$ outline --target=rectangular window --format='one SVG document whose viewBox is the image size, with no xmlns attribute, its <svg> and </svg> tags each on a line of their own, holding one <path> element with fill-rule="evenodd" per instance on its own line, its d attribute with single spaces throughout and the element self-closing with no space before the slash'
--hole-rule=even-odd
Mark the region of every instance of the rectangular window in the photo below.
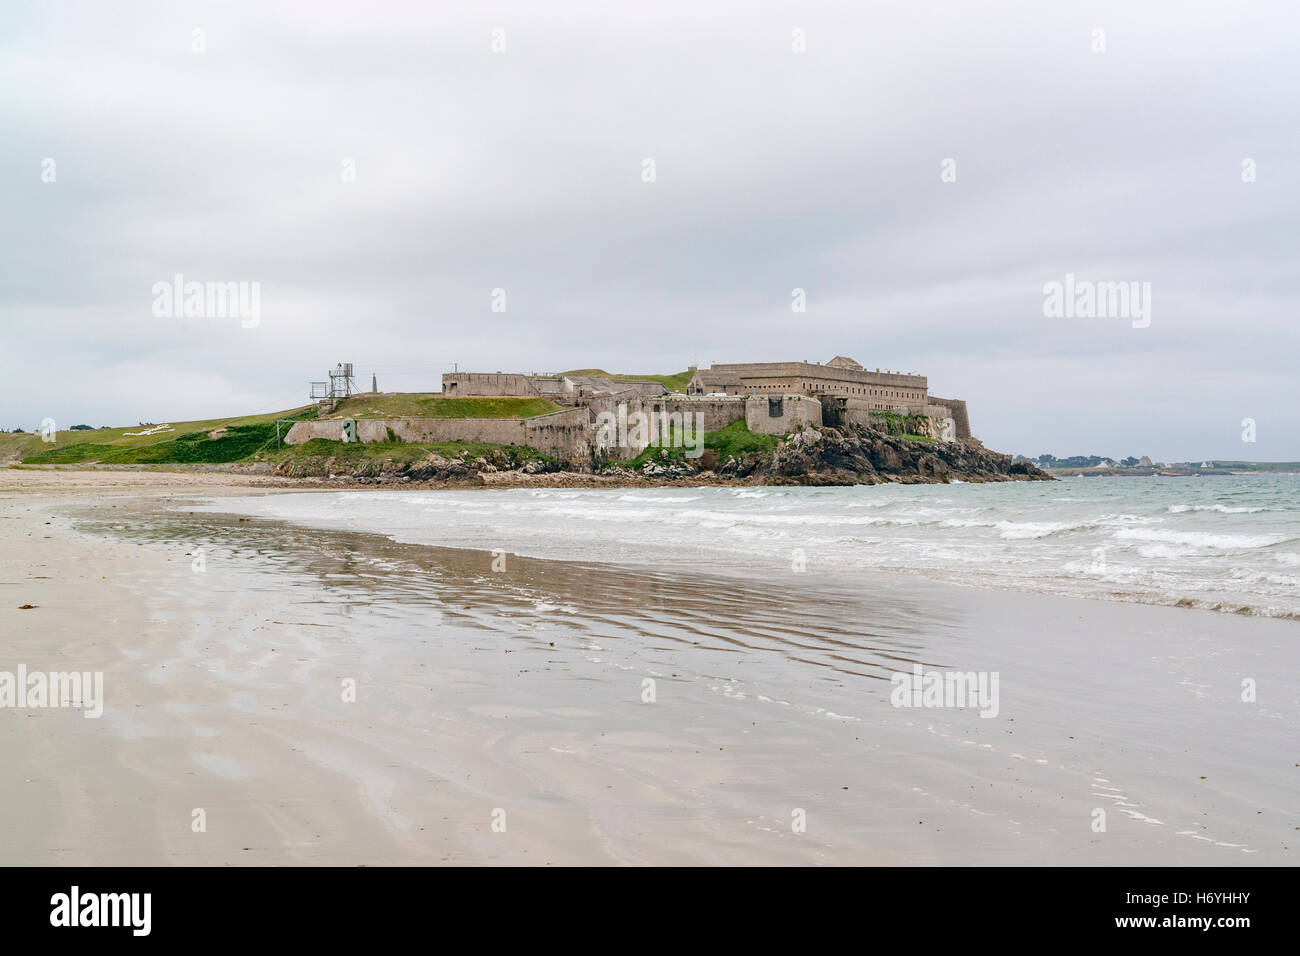
<svg viewBox="0 0 1300 956">
<path fill-rule="evenodd" d="M 768 400 L 769 417 L 774 418 L 778 418 L 783 417 L 783 398 L 779 397 L 773 397 Z"/>
</svg>

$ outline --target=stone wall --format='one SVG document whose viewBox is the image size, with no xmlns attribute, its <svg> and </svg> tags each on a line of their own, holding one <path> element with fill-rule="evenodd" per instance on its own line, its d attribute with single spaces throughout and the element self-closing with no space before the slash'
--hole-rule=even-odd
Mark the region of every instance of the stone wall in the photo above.
<svg viewBox="0 0 1300 956">
<path fill-rule="evenodd" d="M 550 456 L 563 459 L 589 459 L 591 452 L 590 440 L 592 415 L 587 407 L 577 407 L 523 420 L 525 428 L 525 443 Z"/>
<path fill-rule="evenodd" d="M 809 425 L 822 423 L 822 405 L 817 399 L 796 395 L 771 396 L 759 396 L 745 401 L 745 418 L 747 426 L 752 433 L 783 435 L 800 429 Z"/>
<path fill-rule="evenodd" d="M 788 392 L 815 396 L 822 393 L 858 397 L 889 405 L 923 401 L 929 387 L 926 376 L 817 363 L 797 362 L 759 363 L 714 364 L 708 371 L 710 375 L 740 382 L 737 391 L 755 391 L 758 395 Z"/>
<path fill-rule="evenodd" d="M 716 430 L 744 417 L 743 401 L 736 399 L 687 399 L 675 397 L 642 398 L 632 394 L 625 393 L 617 395 L 599 395 L 592 398 L 587 405 L 592 415 L 592 444 L 607 459 L 636 457 L 647 445 L 662 438 L 664 419 L 680 427 L 698 428 L 701 433 Z M 636 429 L 637 415 L 644 416 L 645 428 Z M 602 426 L 611 421 L 618 426 L 612 430 Z"/>
<path fill-rule="evenodd" d="M 940 398 L 931 396 L 929 402 L 935 405 L 946 406 L 949 410 L 954 421 L 956 438 L 960 439 L 973 437 L 969 421 L 967 408 L 965 400 Z"/>
<path fill-rule="evenodd" d="M 668 413 L 689 414 L 697 414 L 701 416 L 702 426 L 705 432 L 717 431 L 734 422 L 745 419 L 745 406 L 747 399 L 740 397 L 735 398 L 702 397 L 698 398 L 667 398 L 647 403 L 653 405 L 661 405 Z"/>
<path fill-rule="evenodd" d="M 585 408 L 572 408 L 533 418 L 503 418 L 481 419 L 459 418 L 431 418 L 357 419 L 358 440 L 367 443 L 387 441 L 389 428 L 402 441 L 417 443 L 464 442 L 530 446 L 547 455 L 562 458 L 582 457 L 588 454 L 589 411 Z M 287 444 L 296 445 L 318 438 L 342 441 L 342 419 L 296 422 L 284 439 Z"/>
<path fill-rule="evenodd" d="M 521 396 L 531 397 L 537 395 L 538 391 L 532 384 L 528 376 L 514 373 L 486 373 L 454 372 L 442 374 L 442 393 L 448 397 L 472 396 L 477 397 Z"/>
<path fill-rule="evenodd" d="M 838 399 L 841 407 L 841 418 L 842 422 L 868 426 L 872 425 L 871 413 L 881 411 L 879 403 L 868 398 L 845 397 Z M 890 405 L 887 410 L 891 410 L 895 407 Z"/>
<path fill-rule="evenodd" d="M 566 390 L 564 378 L 556 376 L 534 376 L 529 378 L 529 383 L 538 395 L 557 401 L 564 401 L 568 399 L 569 394 Z"/>
<path fill-rule="evenodd" d="M 613 386 L 620 391 L 631 392 L 641 397 L 649 398 L 666 394 L 667 390 L 661 383 L 653 381 L 614 381 Z"/>
<path fill-rule="evenodd" d="M 290 445 L 297 445 L 318 438 L 334 441 L 343 441 L 343 419 L 328 419 L 330 420 L 297 421 L 283 437 L 283 443 Z M 379 442 L 387 440 L 387 423 L 381 420 L 357 420 L 357 440 L 366 443 Z"/>
<path fill-rule="evenodd" d="M 873 401 L 849 397 L 826 396 L 823 405 L 823 420 L 826 425 L 837 426 L 849 423 L 871 427 L 880 427 L 880 419 L 872 421 L 872 413 L 880 414 Z M 954 440 L 960 437 L 952 409 L 948 405 L 929 404 L 898 406 L 888 411 L 896 411 L 900 414 L 925 416 L 928 421 L 920 426 L 920 433 L 942 440 Z"/>
</svg>

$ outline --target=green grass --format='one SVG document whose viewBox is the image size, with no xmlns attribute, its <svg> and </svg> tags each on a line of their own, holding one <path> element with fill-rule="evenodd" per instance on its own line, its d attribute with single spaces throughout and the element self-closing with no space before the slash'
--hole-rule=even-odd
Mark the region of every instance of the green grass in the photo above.
<svg viewBox="0 0 1300 956">
<path fill-rule="evenodd" d="M 24 459 L 24 463 L 57 464 L 78 463 L 98 460 L 107 455 L 122 449 L 117 446 L 87 442 L 82 442 L 59 446 L 42 446 L 49 450 L 35 455 L 30 455 Z"/>
<path fill-rule="evenodd" d="M 903 433 L 900 437 L 905 440 L 933 443 L 937 443 L 937 440 L 931 437 L 917 434 Z"/>
<path fill-rule="evenodd" d="M 227 426 L 226 433 L 213 440 L 206 431 L 189 432 L 173 439 L 140 446 L 118 446 L 89 443 L 76 444 L 50 450 L 24 459 L 26 464 L 51 464 L 93 461 L 103 464 L 219 464 L 272 456 L 276 451 L 276 429 L 273 421 L 253 424 Z"/>
<path fill-rule="evenodd" d="M 412 463 L 423 459 L 432 453 L 448 459 L 461 458 L 469 460 L 479 457 L 490 459 L 502 455 L 522 463 L 531 460 L 550 460 L 531 446 L 514 446 L 488 443 L 458 442 L 414 443 L 401 441 L 368 443 L 339 441 L 320 438 L 315 438 L 299 445 L 285 446 L 272 457 L 278 461 L 317 458 L 334 458 L 350 462 L 357 462 L 370 459 L 391 460 L 395 463 Z"/>
<path fill-rule="evenodd" d="M 774 450 L 780 442 L 779 436 L 751 433 L 744 420 L 738 420 L 716 431 L 705 434 L 705 447 L 717 451 L 721 461 L 725 462 L 728 456 L 733 456 L 739 459 L 745 455 L 765 455 Z"/>
<path fill-rule="evenodd" d="M 0 434 L 0 460 L 17 457 L 25 463 L 51 464 L 99 461 L 106 463 L 136 463 L 149 461 L 202 462 L 239 460 L 231 457 L 265 445 L 265 436 L 268 432 L 274 446 L 274 422 L 278 419 L 315 418 L 316 406 L 310 405 L 268 414 L 172 423 L 169 430 L 151 435 L 129 434 L 146 430 L 140 426 L 57 432 L 55 443 L 45 443 L 39 435 Z M 224 427 L 229 430 L 227 438 L 208 440 L 208 433 Z M 245 431 L 248 426 L 265 426 L 265 430 Z M 216 447 L 200 449 L 199 445 L 212 445 Z"/>
<path fill-rule="evenodd" d="M 364 393 L 344 400 L 325 417 L 329 419 L 400 418 L 527 418 L 548 414 L 560 410 L 561 406 L 547 399 L 532 397 L 445 397 L 439 393 L 402 393 L 390 395 Z"/>
<path fill-rule="evenodd" d="M 171 442 L 118 451 L 101 460 L 106 464 L 190 463 L 228 463 L 252 458 L 259 453 L 273 452 L 276 447 L 276 431 L 274 423 L 229 426 L 225 435 L 211 440 L 206 432 L 197 432 L 182 436 Z"/>
<path fill-rule="evenodd" d="M 615 381 L 629 382 L 638 381 L 653 381 L 662 384 L 671 391 L 683 391 L 693 375 L 689 370 L 675 374 L 667 375 L 649 374 L 645 375 L 625 374 L 612 374 L 600 369 L 580 369 L 558 373 L 563 375 L 605 378 Z"/>
<path fill-rule="evenodd" d="M 44 443 L 39 435 L 0 433 L 0 458 L 15 457 L 27 464 L 218 464 L 246 461 L 275 462 L 319 456 L 364 461 L 415 462 L 432 452 L 447 458 L 467 456 L 521 464 L 531 460 L 548 460 L 534 449 L 466 442 L 422 444 L 393 441 L 371 444 L 335 442 L 317 439 L 300 446 L 277 445 L 275 421 L 316 418 L 317 405 L 265 415 L 175 423 L 167 431 L 148 436 L 129 434 L 146 430 L 140 426 L 57 433 L 56 443 Z M 446 398 L 437 393 L 436 394 L 358 395 L 339 404 L 330 418 L 403 417 L 455 418 L 536 417 L 562 408 L 548 399 L 499 397 Z M 222 428 L 226 431 L 217 438 L 208 438 L 210 433 Z M 288 426 L 281 427 L 282 438 Z"/>
<path fill-rule="evenodd" d="M 925 419 L 923 415 L 905 415 L 890 411 L 871 411 L 869 415 L 873 426 L 891 436 L 913 439 L 924 438 L 917 430 Z"/>
<path fill-rule="evenodd" d="M 734 457 L 739 461 L 747 457 L 763 457 L 776 448 L 780 440 L 778 436 L 751 433 L 743 420 L 738 420 L 718 430 L 705 433 L 703 448 L 717 452 L 719 462 L 725 463 L 729 457 Z M 638 469 L 650 460 L 661 461 L 662 443 L 653 443 L 634 458 L 626 461 L 612 462 L 608 464 Z M 670 437 L 667 460 L 675 461 L 684 459 L 686 449 L 679 444 L 674 446 Z"/>
</svg>

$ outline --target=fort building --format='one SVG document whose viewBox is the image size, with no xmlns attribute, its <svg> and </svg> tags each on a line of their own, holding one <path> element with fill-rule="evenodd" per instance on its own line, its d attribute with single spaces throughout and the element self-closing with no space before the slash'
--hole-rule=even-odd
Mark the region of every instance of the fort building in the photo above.
<svg viewBox="0 0 1300 956">
<path fill-rule="evenodd" d="M 972 437 L 965 401 L 938 398 L 929 394 L 927 376 L 865 367 L 851 358 L 838 355 L 825 363 L 802 361 L 715 364 L 710 368 L 694 369 L 683 392 L 671 392 L 659 382 L 583 375 L 528 375 L 508 373 L 446 372 L 442 377 L 442 392 L 449 396 L 541 396 L 561 404 L 588 408 L 594 416 L 623 407 L 666 415 L 693 412 L 702 416 L 707 431 L 744 419 L 751 431 L 782 435 L 809 425 L 869 424 L 873 415 L 892 413 L 928 419 L 930 436 L 945 441 Z"/>
<path fill-rule="evenodd" d="M 908 428 L 934 440 L 953 441 L 972 437 L 965 401 L 931 396 L 926 376 L 864 367 L 851 358 L 840 355 L 822 364 L 802 361 L 720 364 L 704 369 L 693 368 L 685 389 L 674 393 L 658 381 L 584 374 L 525 375 L 520 373 L 451 371 L 442 375 L 442 394 L 447 397 L 502 397 L 545 398 L 562 408 L 529 418 L 402 418 L 358 421 L 355 426 L 358 441 L 382 441 L 391 434 L 408 441 L 454 441 L 529 445 L 546 454 L 571 461 L 633 457 L 672 428 L 697 428 L 710 433 L 742 420 L 752 433 L 786 435 L 806 428 L 847 424 L 879 425 L 881 417 L 908 415 Z M 338 420 L 296 422 L 285 439 L 290 445 L 316 438 L 336 438 L 344 426 Z M 648 430 L 622 427 L 638 416 L 652 423 Z M 619 428 L 601 427 L 617 420 Z"/>
</svg>

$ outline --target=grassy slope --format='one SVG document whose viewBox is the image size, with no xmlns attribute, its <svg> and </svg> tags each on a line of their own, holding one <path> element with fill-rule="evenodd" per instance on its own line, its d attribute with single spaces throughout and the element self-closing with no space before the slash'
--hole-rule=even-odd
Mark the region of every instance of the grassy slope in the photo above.
<svg viewBox="0 0 1300 956">
<path fill-rule="evenodd" d="M 713 449 L 718 455 L 719 461 L 725 463 L 729 456 L 740 460 L 747 456 L 753 457 L 767 454 L 777 447 L 780 438 L 773 435 L 757 434 L 750 432 L 745 422 L 737 420 L 718 430 L 706 433 L 704 437 L 704 449 Z M 622 464 L 638 469 L 648 460 L 660 460 L 661 445 L 651 444 L 635 458 Z M 674 460 L 685 458 L 685 448 L 669 446 L 667 459 Z"/>
<path fill-rule="evenodd" d="M 276 444 L 276 419 L 314 418 L 317 406 L 310 406 L 266 415 L 172 423 L 170 430 L 151 436 L 128 435 L 143 430 L 140 426 L 59 433 L 56 444 L 43 443 L 38 435 L 0 435 L 0 460 L 10 448 L 28 464 L 208 464 L 286 460 L 322 456 L 356 460 L 416 461 L 432 452 L 447 458 L 489 456 L 503 446 L 471 442 L 363 444 L 316 440 L 294 447 Z M 561 408 L 550 400 L 531 398 L 444 398 L 439 394 L 360 395 L 343 402 L 330 417 L 525 417 L 546 414 Z M 512 460 L 524 461 L 545 457 L 529 447 L 511 451 Z M 227 433 L 213 440 L 209 433 L 224 426 Z"/>
<path fill-rule="evenodd" d="M 569 375 L 606 378 L 616 381 L 653 381 L 658 382 L 673 391 L 683 391 L 691 378 L 691 373 L 687 371 L 670 375 L 654 375 L 612 374 L 600 369 L 581 369 L 559 373 L 563 375 Z"/>
<path fill-rule="evenodd" d="M 345 400 L 324 417 L 331 419 L 354 418 L 492 418 L 533 417 L 557 411 L 561 406 L 547 399 L 520 397 L 445 397 L 438 393 L 363 394 Z"/>
<path fill-rule="evenodd" d="M 56 443 L 47 444 L 37 435 L 0 434 L 0 461 L 12 458 L 26 460 L 39 455 L 47 462 L 52 457 L 56 460 L 76 461 L 97 460 L 100 456 L 123 450 L 170 442 L 180 437 L 197 433 L 205 434 L 221 427 L 254 425 L 270 423 L 274 435 L 274 421 L 310 415 L 315 406 L 305 407 L 267 414 L 171 423 L 171 430 L 150 436 L 131 435 L 127 433 L 145 431 L 140 425 L 84 431 L 58 431 Z M 86 445 L 96 447 L 76 449 Z"/>
</svg>

